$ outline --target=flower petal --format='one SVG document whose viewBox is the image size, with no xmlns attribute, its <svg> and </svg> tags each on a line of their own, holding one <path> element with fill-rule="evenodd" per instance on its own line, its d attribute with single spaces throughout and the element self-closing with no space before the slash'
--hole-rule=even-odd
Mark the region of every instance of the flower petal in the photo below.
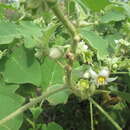
<svg viewBox="0 0 130 130">
<path fill-rule="evenodd" d="M 91 77 L 94 79 L 96 79 L 98 75 L 97 74 L 97 73 L 90 68 L 89 72 Z"/>
<path fill-rule="evenodd" d="M 87 71 L 83 74 L 83 78 L 89 78 L 90 77 L 90 73 Z"/>
<path fill-rule="evenodd" d="M 99 76 L 108 77 L 109 77 L 109 72 L 108 68 L 104 68 L 99 72 Z"/>
<path fill-rule="evenodd" d="M 107 82 L 111 82 L 116 80 L 118 78 L 116 77 L 112 78 L 107 78 Z"/>
</svg>

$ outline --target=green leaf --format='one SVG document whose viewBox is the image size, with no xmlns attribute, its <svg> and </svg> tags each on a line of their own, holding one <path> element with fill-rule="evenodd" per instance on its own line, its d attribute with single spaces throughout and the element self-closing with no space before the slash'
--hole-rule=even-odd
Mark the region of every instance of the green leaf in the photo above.
<svg viewBox="0 0 130 130">
<path fill-rule="evenodd" d="M 120 6 L 124 9 L 126 14 L 128 17 L 129 19 L 130 17 L 130 5 L 125 3 L 120 3 Z"/>
<path fill-rule="evenodd" d="M 108 23 L 114 21 L 120 21 L 125 19 L 126 17 L 125 12 L 124 14 L 124 10 L 119 10 L 119 8 L 117 9 L 118 8 L 114 8 L 106 12 L 105 13 L 102 17 L 101 16 L 100 22 L 104 23 Z"/>
<path fill-rule="evenodd" d="M 43 109 L 39 106 L 37 107 L 30 108 L 30 110 L 32 113 L 34 120 L 36 120 L 41 113 Z"/>
<path fill-rule="evenodd" d="M 48 125 L 44 125 L 42 126 L 42 130 L 63 130 L 63 128 L 61 126 L 54 122 L 49 123 Z"/>
<path fill-rule="evenodd" d="M 86 64 L 85 66 L 79 66 L 73 69 L 72 72 L 72 79 L 77 82 L 83 75 L 84 73 L 87 69 L 86 66 L 87 68 Z"/>
<path fill-rule="evenodd" d="M 23 104 L 24 100 L 24 99 L 16 94 L 15 95 L 16 88 L 17 90 L 19 86 L 17 85 L 7 85 L 1 81 L 0 82 L 0 119 L 2 119 L 7 116 L 11 113 L 15 111 L 17 109 Z M 23 117 L 21 113 L 20 115 L 11 120 L 10 120 L 2 125 L 0 126 L 0 130 L 19 130 L 20 127 L 22 123 L 23 119 Z"/>
<path fill-rule="evenodd" d="M 41 38 L 39 37 L 42 36 L 41 28 L 36 24 L 31 21 L 21 21 L 18 29 L 18 32 L 23 36 L 24 40 L 24 44 L 26 48 L 32 48 L 34 47 L 38 44 L 36 40 L 37 39 Z"/>
<path fill-rule="evenodd" d="M 97 50 L 97 54 L 98 58 L 102 59 L 103 58 L 107 57 L 109 53 L 108 48 L 108 44 L 107 40 L 105 40 L 97 34 L 94 32 L 90 31 L 86 31 L 85 28 L 80 31 L 83 37 L 83 38 L 87 40 L 91 46 Z"/>
<path fill-rule="evenodd" d="M 54 33 L 54 32 L 56 29 L 57 25 L 55 24 L 50 24 L 48 27 L 43 30 L 43 34 L 42 39 L 44 45 L 47 45 L 51 37 Z"/>
<path fill-rule="evenodd" d="M 108 41 L 108 43 L 109 49 L 108 47 L 110 55 L 113 55 L 111 54 L 115 53 L 116 49 L 115 50 L 116 45 L 115 40 L 118 40 L 122 38 L 122 35 L 120 33 L 117 33 L 113 34 L 107 35 L 103 38 Z"/>
<path fill-rule="evenodd" d="M 1 29 L 0 34 L 0 44 L 11 44 L 9 43 L 14 42 L 12 41 L 16 38 L 20 38 L 20 34 L 18 33 L 17 28 L 18 26 L 16 24 L 9 22 L 0 21 L 0 31 Z"/>
<path fill-rule="evenodd" d="M 3 72 L 4 80 L 9 83 L 31 83 L 35 85 L 40 85 L 41 79 L 41 72 L 40 65 L 36 59 L 35 59 L 33 55 L 30 51 L 23 48 L 24 47 L 18 47 L 20 48 L 16 48 L 13 52 L 9 58 L 6 62 L 5 64 L 5 68 Z"/>
<path fill-rule="evenodd" d="M 62 67 L 61 69 L 61 66 L 57 64 L 54 60 L 47 58 L 43 61 L 45 62 L 41 65 L 42 76 L 42 80 L 41 85 L 43 88 L 44 89 L 46 89 L 49 85 L 63 83 L 63 79 L 64 71 Z"/>
<path fill-rule="evenodd" d="M 130 93 L 123 92 L 117 91 L 112 91 L 112 93 L 117 95 L 121 97 L 129 103 L 130 103 Z"/>
<path fill-rule="evenodd" d="M 55 105 L 63 103 L 66 103 L 68 99 L 70 92 L 67 90 L 63 90 L 61 91 L 56 93 L 48 97 L 47 99 L 51 105 Z M 63 87 L 63 85 L 61 84 L 58 84 L 54 85 L 50 87 L 49 86 L 47 90 L 48 92 L 54 90 L 58 88 Z"/>
<path fill-rule="evenodd" d="M 106 6 L 110 4 L 111 3 L 107 0 L 77 0 L 83 3 L 82 4 L 82 5 L 85 4 L 83 5 L 89 8 L 94 11 L 99 11 L 105 7 Z"/>
</svg>

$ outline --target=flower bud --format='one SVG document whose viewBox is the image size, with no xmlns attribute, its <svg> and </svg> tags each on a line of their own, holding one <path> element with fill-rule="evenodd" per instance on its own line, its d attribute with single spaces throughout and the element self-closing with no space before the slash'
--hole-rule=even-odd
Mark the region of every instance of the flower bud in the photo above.
<svg viewBox="0 0 130 130">
<path fill-rule="evenodd" d="M 117 64 L 113 64 L 112 68 L 113 67 L 115 69 L 119 68 L 118 67 L 118 65 Z"/>
<path fill-rule="evenodd" d="M 84 78 L 88 79 L 90 77 L 90 73 L 86 71 L 83 75 L 83 79 Z"/>
</svg>

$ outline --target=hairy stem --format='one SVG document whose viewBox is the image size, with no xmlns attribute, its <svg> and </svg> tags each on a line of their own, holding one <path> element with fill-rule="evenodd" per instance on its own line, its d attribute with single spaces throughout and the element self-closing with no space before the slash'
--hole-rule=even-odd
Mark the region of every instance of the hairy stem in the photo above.
<svg viewBox="0 0 130 130">
<path fill-rule="evenodd" d="M 94 123 L 93 120 L 94 122 L 93 115 L 93 109 L 92 102 L 88 102 L 90 103 L 90 112 L 91 124 L 91 130 L 94 130 Z"/>
<path fill-rule="evenodd" d="M 60 9 L 58 4 L 56 3 L 51 6 L 49 6 L 57 17 L 63 24 L 66 28 L 72 35 L 73 36 L 75 36 L 77 32 L 75 27 L 74 26 L 69 20 L 67 17 L 68 16 L 66 16 L 62 13 L 62 9 Z M 50 4 L 50 0 L 46 0 L 46 1 L 48 4 L 49 5 Z M 51 4 L 53 1 L 56 2 L 54 1 L 56 0 L 51 0 Z"/>
<path fill-rule="evenodd" d="M 68 87 L 72 87 L 71 75 L 72 71 L 73 63 L 75 57 L 74 56 L 77 46 L 78 42 L 80 41 L 80 37 L 78 33 L 77 34 L 77 29 L 75 27 L 68 18 L 69 17 L 65 16 L 62 12 L 62 8 L 61 10 L 58 4 L 57 5 L 57 0 L 46 0 L 46 1 L 48 5 L 52 10 L 53 12 L 62 23 L 66 28 L 71 35 L 72 37 L 73 42 L 71 44 L 69 51 L 67 51 L 66 55 L 67 61 L 67 65 L 65 67 L 65 76 L 66 84 Z"/>
<path fill-rule="evenodd" d="M 41 100 L 45 99 L 50 96 L 54 94 L 67 88 L 68 87 L 64 86 L 63 87 L 56 89 L 55 90 L 43 93 L 44 94 L 32 100 L 28 103 L 18 109 L 14 112 L 10 114 L 4 118 L 0 120 L 0 125 L 1 125 L 12 119 L 25 111 L 31 107 L 35 105 L 41 101 Z"/>
<path fill-rule="evenodd" d="M 93 103 L 92 104 L 100 110 L 100 112 L 104 114 L 107 118 L 115 127 L 116 128 L 118 129 L 116 130 L 122 130 L 122 128 L 116 123 L 118 122 L 115 122 L 111 116 L 97 103 L 96 103 L 90 96 L 89 101 Z"/>
</svg>

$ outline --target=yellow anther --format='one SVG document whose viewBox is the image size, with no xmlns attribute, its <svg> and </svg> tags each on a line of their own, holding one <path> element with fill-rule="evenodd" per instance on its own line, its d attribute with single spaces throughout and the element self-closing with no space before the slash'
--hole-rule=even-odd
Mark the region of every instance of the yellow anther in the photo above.
<svg viewBox="0 0 130 130">
<path fill-rule="evenodd" d="M 97 79 L 98 84 L 102 85 L 105 84 L 106 78 L 107 77 L 99 76 Z"/>
</svg>

